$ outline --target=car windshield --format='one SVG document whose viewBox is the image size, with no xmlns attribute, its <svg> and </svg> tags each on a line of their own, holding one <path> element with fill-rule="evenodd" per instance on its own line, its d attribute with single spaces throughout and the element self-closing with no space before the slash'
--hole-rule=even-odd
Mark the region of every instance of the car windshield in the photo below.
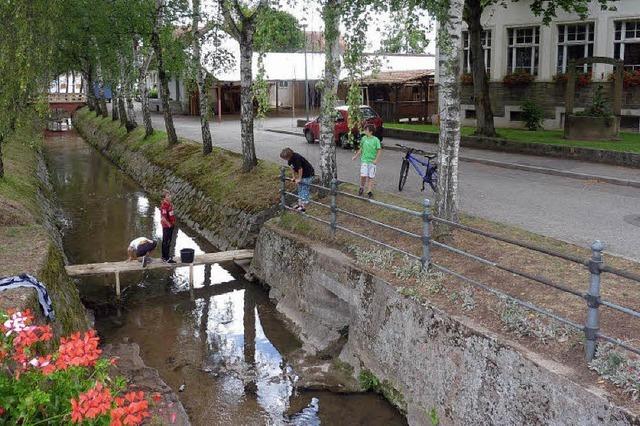
<svg viewBox="0 0 640 426">
<path fill-rule="evenodd" d="M 372 108 L 368 107 L 363 107 L 365 108 L 361 108 L 361 112 L 363 117 L 365 120 L 378 117 L 377 116 L 377 114 Z"/>
</svg>

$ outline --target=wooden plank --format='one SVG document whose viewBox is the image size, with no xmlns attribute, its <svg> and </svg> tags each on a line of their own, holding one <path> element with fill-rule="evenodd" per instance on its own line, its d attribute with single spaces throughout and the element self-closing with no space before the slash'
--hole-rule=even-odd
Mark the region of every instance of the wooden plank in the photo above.
<svg viewBox="0 0 640 426">
<path fill-rule="evenodd" d="M 127 261 L 72 265 L 66 266 L 66 270 L 68 275 L 73 277 L 87 275 L 94 275 L 121 272 L 140 271 L 147 269 L 172 269 L 178 267 L 190 266 L 187 264 L 179 262 L 173 264 L 163 263 L 159 258 L 153 258 L 151 263 L 147 265 L 147 267 L 143 269 L 141 262 L 136 261 L 128 262 Z M 249 259 L 253 258 L 253 250 L 236 250 L 214 253 L 207 253 L 195 256 L 193 265 L 200 265 L 217 263 L 229 261 Z"/>
</svg>

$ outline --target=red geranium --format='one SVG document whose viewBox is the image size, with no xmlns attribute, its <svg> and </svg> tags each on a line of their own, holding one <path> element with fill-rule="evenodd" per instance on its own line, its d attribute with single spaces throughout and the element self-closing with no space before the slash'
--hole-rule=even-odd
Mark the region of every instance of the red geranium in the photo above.
<svg viewBox="0 0 640 426">
<path fill-rule="evenodd" d="M 97 383 L 94 387 L 88 391 L 79 395 L 78 399 L 71 399 L 71 405 L 72 409 L 71 416 L 72 423 L 81 423 L 87 419 L 94 419 L 100 416 L 108 413 L 111 408 L 112 398 L 110 390 L 102 385 L 101 383 Z"/>
<path fill-rule="evenodd" d="M 96 334 L 95 330 L 89 330 L 82 337 L 79 332 L 72 335 L 68 338 L 61 338 L 61 342 L 58 351 L 59 356 L 56 361 L 56 367 L 60 369 L 65 369 L 71 366 L 94 366 L 96 362 L 99 358 L 102 351 L 98 348 L 99 340 Z"/>
<path fill-rule="evenodd" d="M 144 420 L 146 418 L 150 417 L 148 400 L 146 400 L 143 391 L 131 392 L 125 394 L 123 398 L 116 398 L 116 407 L 111 412 L 111 426 L 131 426 L 140 425 Z"/>
</svg>

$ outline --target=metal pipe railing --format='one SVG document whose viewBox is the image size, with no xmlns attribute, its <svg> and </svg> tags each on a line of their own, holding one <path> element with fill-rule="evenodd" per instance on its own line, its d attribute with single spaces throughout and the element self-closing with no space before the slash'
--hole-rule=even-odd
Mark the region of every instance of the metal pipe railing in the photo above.
<svg viewBox="0 0 640 426">
<path fill-rule="evenodd" d="M 598 240 L 591 245 L 592 255 L 590 259 L 559 252 L 470 227 L 459 223 L 436 217 L 431 214 L 429 199 L 424 199 L 422 212 L 358 196 L 338 189 L 338 180 L 333 178 L 330 188 L 313 184 L 311 186 L 330 195 L 330 205 L 311 200 L 310 203 L 330 210 L 330 221 L 302 212 L 304 216 L 330 227 L 333 236 L 339 230 L 358 237 L 418 261 L 425 271 L 431 267 L 533 311 L 585 333 L 585 359 L 590 362 L 595 355 L 597 338 L 606 341 L 632 352 L 640 354 L 640 349 L 635 348 L 618 339 L 600 333 L 600 313 L 599 309 L 601 305 L 640 319 L 640 312 L 600 298 L 601 274 L 605 272 L 640 283 L 640 276 L 635 273 L 604 265 L 603 252 L 605 245 Z M 533 275 L 498 263 L 431 239 L 432 222 L 436 222 L 472 233 L 582 265 L 587 266 L 590 274 L 590 284 L 586 294 L 552 281 L 545 277 Z M 486 265 L 559 290 L 585 300 L 587 304 L 587 318 L 584 326 L 526 301 L 521 300 L 502 291 L 431 261 L 431 249 L 432 245 Z M 338 195 L 350 198 L 416 217 L 420 217 L 422 221 L 422 231 L 421 235 L 367 217 L 338 207 L 337 202 Z M 409 237 L 420 239 L 422 243 L 422 254 L 418 256 L 338 224 L 338 213 L 358 219 L 382 228 L 388 229 Z M 286 196 L 296 196 L 296 194 L 286 191 L 284 166 L 281 170 L 281 192 L 280 197 L 282 210 L 297 211 L 286 205 Z"/>
</svg>

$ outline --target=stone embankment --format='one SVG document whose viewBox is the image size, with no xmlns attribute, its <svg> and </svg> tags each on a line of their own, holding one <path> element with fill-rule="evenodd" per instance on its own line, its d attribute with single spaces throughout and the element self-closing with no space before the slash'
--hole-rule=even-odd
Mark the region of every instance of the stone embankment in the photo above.
<svg viewBox="0 0 640 426">
<path fill-rule="evenodd" d="M 164 187 L 172 192 L 176 213 L 180 221 L 188 226 L 221 250 L 254 247 L 261 225 L 276 214 L 278 198 L 278 169 L 276 165 L 262 162 L 255 171 L 249 174 L 240 173 L 241 159 L 237 154 L 217 148 L 207 159 L 201 156 L 201 145 L 184 140 L 176 147 L 167 147 L 165 134 L 159 131 L 151 138 L 145 139 L 143 129 L 139 129 L 129 135 L 123 134 L 117 123 L 97 117 L 85 109 L 74 116 L 74 124 L 85 140 L 99 150 L 153 196 L 158 197 Z"/>
<path fill-rule="evenodd" d="M 363 270 L 341 252 L 279 228 L 274 220 L 263 226 L 256 246 L 252 269 L 256 276 L 270 287 L 270 296 L 277 304 L 277 309 L 291 321 L 308 351 L 320 353 L 331 347 L 342 362 L 351 365 L 355 376 L 374 377 L 384 395 L 406 413 L 410 425 L 447 424 L 494 424 L 499 425 L 532 424 L 558 425 L 563 424 L 589 425 L 602 424 L 625 425 L 640 424 L 639 414 L 615 404 L 603 389 L 582 386 L 572 379 L 573 374 L 570 368 L 531 352 L 517 343 L 499 336 L 465 318 L 450 315 L 434 306 L 422 303 L 403 295 L 387 282 Z"/>
</svg>

